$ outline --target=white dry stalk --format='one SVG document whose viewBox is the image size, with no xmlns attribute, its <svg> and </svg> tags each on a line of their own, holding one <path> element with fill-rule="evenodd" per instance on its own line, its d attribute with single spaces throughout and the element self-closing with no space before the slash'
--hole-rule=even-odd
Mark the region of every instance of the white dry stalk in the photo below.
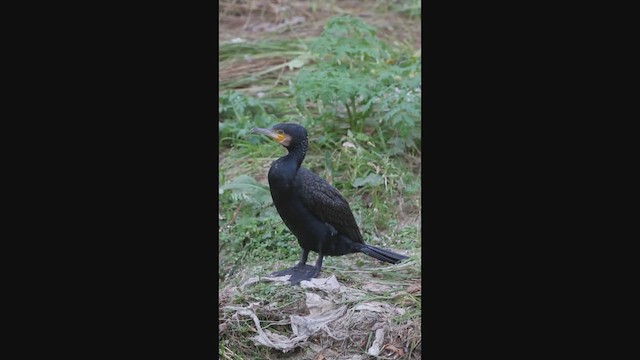
<svg viewBox="0 0 640 360">
<path fill-rule="evenodd" d="M 386 330 L 386 326 L 377 330 L 376 331 L 375 335 L 375 339 L 373 342 L 372 346 L 369 348 L 367 353 L 372 356 L 377 356 L 380 354 L 382 345 L 383 343 Z"/>
</svg>

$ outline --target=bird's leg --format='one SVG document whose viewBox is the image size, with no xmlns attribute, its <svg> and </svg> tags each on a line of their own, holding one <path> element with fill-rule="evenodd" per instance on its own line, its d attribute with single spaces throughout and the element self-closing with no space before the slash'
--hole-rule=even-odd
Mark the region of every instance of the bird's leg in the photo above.
<svg viewBox="0 0 640 360">
<path fill-rule="evenodd" d="M 324 254 L 320 253 L 318 255 L 318 258 L 315 265 L 316 271 L 314 275 L 312 276 L 314 277 L 318 276 L 321 270 L 323 259 Z"/>
<path fill-rule="evenodd" d="M 301 267 L 305 265 L 306 265 L 307 260 L 309 252 L 309 250 L 303 249 L 303 250 L 300 261 L 299 262 L 296 266 L 297 267 Z"/>
</svg>

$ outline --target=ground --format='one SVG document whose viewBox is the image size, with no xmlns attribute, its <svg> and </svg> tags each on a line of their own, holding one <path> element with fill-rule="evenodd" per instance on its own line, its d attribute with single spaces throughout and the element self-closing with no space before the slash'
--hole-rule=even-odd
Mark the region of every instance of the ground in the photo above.
<svg viewBox="0 0 640 360">
<path fill-rule="evenodd" d="M 219 212 L 219 333 L 220 357 L 226 359 L 364 359 L 374 357 L 381 359 L 416 359 L 421 357 L 421 214 L 420 191 L 421 144 L 420 81 L 421 63 L 420 2 L 411 1 L 221 1 L 219 11 L 219 136 L 220 195 Z M 249 134 L 250 127 L 271 125 L 286 121 L 302 123 L 309 131 L 310 145 L 304 165 L 324 178 L 339 190 L 349 202 L 367 243 L 409 255 L 409 260 L 397 265 L 385 264 L 361 254 L 326 258 L 320 278 L 303 286 L 291 287 L 278 279 L 264 278 L 268 273 L 294 265 L 301 253 L 296 240 L 287 230 L 272 205 L 266 177 L 271 162 L 287 152 L 277 144 Z"/>
</svg>

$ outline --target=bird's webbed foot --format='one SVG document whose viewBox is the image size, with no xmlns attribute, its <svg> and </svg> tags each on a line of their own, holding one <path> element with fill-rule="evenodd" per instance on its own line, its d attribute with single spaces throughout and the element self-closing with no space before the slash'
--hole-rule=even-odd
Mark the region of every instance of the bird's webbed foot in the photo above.
<svg viewBox="0 0 640 360">
<path fill-rule="evenodd" d="M 292 285 L 300 284 L 299 283 L 304 280 L 310 280 L 319 274 L 319 270 L 314 266 L 306 264 L 297 264 L 296 266 L 283 270 L 272 273 L 271 276 L 278 276 L 291 275 L 289 280 Z"/>
</svg>

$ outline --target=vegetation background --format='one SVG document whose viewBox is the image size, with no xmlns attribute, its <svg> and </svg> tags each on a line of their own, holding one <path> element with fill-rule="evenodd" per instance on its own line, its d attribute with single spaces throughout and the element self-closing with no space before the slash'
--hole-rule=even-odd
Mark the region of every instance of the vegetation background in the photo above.
<svg viewBox="0 0 640 360">
<path fill-rule="evenodd" d="M 255 344 L 248 338 L 256 334 L 251 319 L 233 319 L 225 309 L 226 304 L 279 304 L 260 314 L 261 326 L 273 325 L 272 330 L 287 335 L 292 330 L 281 323 L 291 314 L 304 315 L 304 293 L 299 287 L 281 292 L 271 284 L 259 283 L 238 291 L 238 287 L 252 277 L 291 266 L 299 259 L 300 249 L 295 238 L 285 227 L 272 204 L 266 177 L 271 162 L 287 152 L 281 146 L 248 132 L 253 126 L 266 127 L 281 122 L 298 122 L 308 129 L 310 145 L 304 165 L 336 187 L 349 202 L 367 243 L 411 255 L 411 260 L 404 264 L 388 266 L 361 254 L 326 258 L 321 276 L 336 275 L 339 281 L 359 289 L 374 283 L 385 286 L 371 293 L 371 297 L 401 306 L 408 311 L 391 321 L 398 326 L 395 335 L 385 339 L 391 351 L 378 358 L 419 358 L 421 354 L 421 291 L 420 287 L 421 194 L 421 2 L 412 0 L 346 1 L 219 1 L 219 261 L 220 357 L 228 359 L 325 358 L 325 354 L 302 351 L 287 354 Z M 356 339 L 335 352 L 347 357 L 366 354 L 372 335 L 364 333 L 361 342 Z"/>
</svg>

